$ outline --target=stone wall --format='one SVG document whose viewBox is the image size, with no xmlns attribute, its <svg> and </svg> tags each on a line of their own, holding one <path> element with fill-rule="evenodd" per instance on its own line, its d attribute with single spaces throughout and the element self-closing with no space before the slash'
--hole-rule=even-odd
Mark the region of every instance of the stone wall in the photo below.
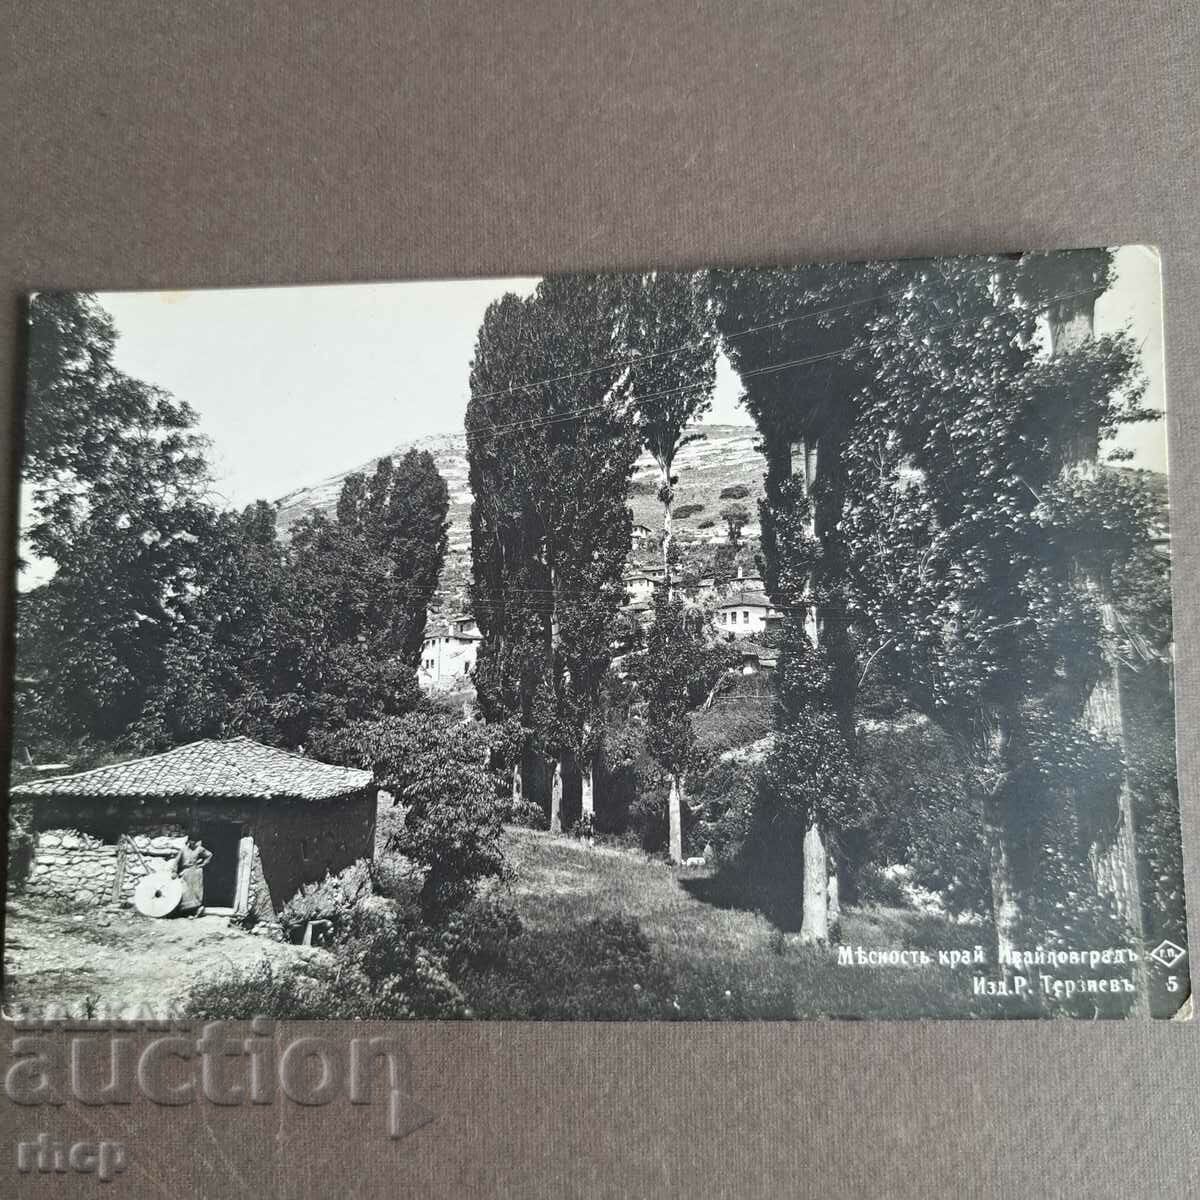
<svg viewBox="0 0 1200 1200">
<path fill-rule="evenodd" d="M 23 891 L 30 896 L 55 898 L 83 905 L 105 904 L 129 901 L 138 881 L 151 870 L 167 867 L 185 840 L 183 828 L 167 825 L 157 831 L 135 834 L 132 839 L 145 861 L 128 848 L 128 841 L 111 841 L 74 828 L 41 829 L 35 836 L 29 875 Z"/>
<path fill-rule="evenodd" d="M 62 803 L 39 811 L 24 894 L 34 897 L 52 897 L 83 905 L 129 903 L 137 883 L 148 871 L 166 869 L 184 842 L 191 821 L 221 821 L 240 828 L 254 840 L 246 908 L 269 921 L 303 884 L 337 872 L 359 859 L 373 857 L 377 792 L 373 789 L 329 801 L 264 802 L 259 800 L 213 805 L 163 805 L 152 813 L 141 807 L 132 813 L 115 804 L 104 809 Z M 129 846 L 131 837 L 140 855 Z"/>
</svg>

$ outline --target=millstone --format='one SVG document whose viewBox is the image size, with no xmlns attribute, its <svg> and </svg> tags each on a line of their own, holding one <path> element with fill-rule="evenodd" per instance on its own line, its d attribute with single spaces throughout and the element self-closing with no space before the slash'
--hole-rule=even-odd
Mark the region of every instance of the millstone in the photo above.
<svg viewBox="0 0 1200 1200">
<path fill-rule="evenodd" d="M 167 916 L 176 909 L 182 897 L 182 885 L 179 880 L 163 873 L 155 873 L 146 876 L 139 881 L 134 890 L 133 899 L 136 909 L 144 915 L 158 918 Z"/>
</svg>

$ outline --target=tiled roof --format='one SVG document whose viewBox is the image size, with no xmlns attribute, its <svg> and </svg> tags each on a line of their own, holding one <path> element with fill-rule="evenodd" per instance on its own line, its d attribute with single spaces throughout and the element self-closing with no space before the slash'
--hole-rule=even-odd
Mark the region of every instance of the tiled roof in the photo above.
<svg viewBox="0 0 1200 1200">
<path fill-rule="evenodd" d="M 734 594 L 720 604 L 721 609 L 740 606 L 772 607 L 771 601 L 764 593 L 758 592 L 743 591 Z"/>
<path fill-rule="evenodd" d="M 19 797 L 190 797 L 324 800 L 360 791 L 373 782 L 371 772 L 339 767 L 258 743 L 244 736 L 226 740 L 202 740 L 179 747 L 165 753 L 64 776 L 15 785 L 10 794 Z"/>
<path fill-rule="evenodd" d="M 774 659 L 777 655 L 777 650 L 766 646 L 759 642 L 749 639 L 744 639 L 736 642 L 735 647 L 742 656 L 755 656 L 762 658 Z"/>
</svg>

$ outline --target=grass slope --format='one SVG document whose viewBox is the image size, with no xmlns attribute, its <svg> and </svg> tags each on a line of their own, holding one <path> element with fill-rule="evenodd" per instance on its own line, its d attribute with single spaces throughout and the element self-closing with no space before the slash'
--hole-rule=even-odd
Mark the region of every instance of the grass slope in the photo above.
<svg viewBox="0 0 1200 1200">
<path fill-rule="evenodd" d="M 505 831 L 505 853 L 515 872 L 510 897 L 527 927 L 545 933 L 563 933 L 597 917 L 617 914 L 636 918 L 677 983 L 679 1015 L 702 1019 L 783 1019 L 825 1017 L 956 1017 L 983 1015 L 978 1001 L 973 1002 L 971 968 L 839 966 L 836 950 L 800 946 L 794 935 L 783 936 L 762 914 L 710 905 L 688 891 L 686 882 L 705 879 L 705 871 L 673 869 L 636 851 L 593 845 L 526 829 L 510 828 Z M 901 909 L 846 910 L 840 934 L 844 945 L 880 949 L 921 947 L 930 950 L 971 947 L 979 933 Z"/>
</svg>

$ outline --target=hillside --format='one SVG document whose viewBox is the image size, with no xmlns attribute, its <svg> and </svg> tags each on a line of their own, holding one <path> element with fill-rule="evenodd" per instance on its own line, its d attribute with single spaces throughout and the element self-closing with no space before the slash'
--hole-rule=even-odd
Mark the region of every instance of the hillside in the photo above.
<svg viewBox="0 0 1200 1200">
<path fill-rule="evenodd" d="M 737 502 L 747 509 L 752 518 L 744 533 L 749 540 L 757 537 L 757 499 L 762 496 L 765 461 L 756 448 L 757 433 L 753 426 L 703 425 L 704 440 L 687 445 L 675 463 L 678 477 L 675 529 L 681 541 L 722 540 L 725 532 L 719 513 L 730 501 L 720 499 L 721 490 L 740 483 L 749 489 L 749 496 Z M 412 449 L 430 451 L 451 492 L 449 552 L 444 583 L 446 591 L 456 591 L 464 577 L 469 556 L 469 517 L 472 498 L 468 483 L 465 436 L 462 432 L 424 437 L 397 445 L 388 452 L 397 457 Z M 315 512 L 332 513 L 347 472 L 341 472 L 311 486 L 291 492 L 277 501 L 279 530 L 284 535 L 298 521 Z M 630 489 L 630 504 L 635 522 L 658 532 L 662 523 L 662 509 L 656 498 L 657 472 L 648 453 L 639 458 Z M 376 459 L 355 468 L 362 472 L 373 472 Z"/>
</svg>

